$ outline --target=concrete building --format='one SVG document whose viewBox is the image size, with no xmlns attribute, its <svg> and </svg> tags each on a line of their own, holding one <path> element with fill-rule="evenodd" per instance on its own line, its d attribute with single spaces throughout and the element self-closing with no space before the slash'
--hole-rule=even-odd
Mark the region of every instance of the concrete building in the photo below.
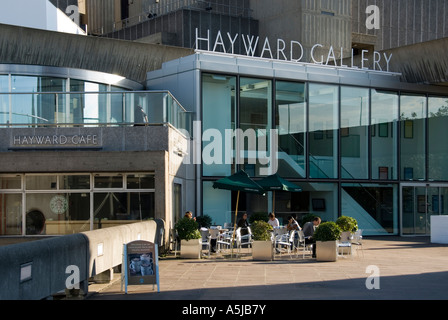
<svg viewBox="0 0 448 320">
<path fill-rule="evenodd" d="M 270 132 L 278 131 L 278 149 L 269 145 L 264 160 L 277 160 L 279 174 L 302 187 L 303 193 L 259 196 L 242 195 L 240 213 L 269 212 L 275 199 L 278 218 L 293 214 L 299 218 L 309 213 L 321 215 L 324 220 L 334 220 L 340 215 L 355 215 L 366 235 L 429 235 L 429 216 L 447 213 L 448 177 L 444 164 L 448 151 L 445 143 L 447 89 L 446 29 L 437 27 L 436 38 L 416 37 L 405 46 L 389 47 L 395 40 L 386 40 L 393 32 L 361 30 L 364 1 L 280 1 L 273 7 L 261 2 L 217 1 L 200 8 L 201 1 L 133 2 L 139 8 L 160 6 L 160 12 L 130 26 L 131 11 L 126 0 L 120 10 L 127 6 L 126 25 L 100 36 L 83 36 L 2 24 L 0 30 L 0 156 L 4 163 L 0 169 L 0 236 L 18 237 L 58 235 L 160 217 L 170 229 L 185 210 L 191 210 L 197 215 L 210 215 L 216 224 L 232 223 L 236 195 L 212 188 L 213 182 L 242 168 L 256 180 L 265 176 L 271 162 L 260 162 L 258 147 Z M 228 150 L 232 163 L 216 161 L 219 154 L 226 154 L 225 143 L 218 147 L 210 135 L 204 139 L 204 133 L 225 136 L 226 131 L 236 129 L 257 131 L 255 148 L 242 144 L 240 164 L 236 162 L 237 149 Z M 92 4 L 101 7 L 101 1 L 86 3 L 86 20 L 93 17 Z M 359 56 L 350 48 L 355 38 L 361 49 Z M 428 5 L 431 24 L 440 19 Z M 358 13 L 359 29 L 354 30 L 354 7 Z M 436 11 L 446 10 L 444 2 L 436 1 Z M 108 4 L 114 11 L 121 2 L 115 1 Z M 166 41 L 180 41 L 174 46 L 164 45 Z M 239 14 L 225 9 L 240 8 Z"/>
</svg>

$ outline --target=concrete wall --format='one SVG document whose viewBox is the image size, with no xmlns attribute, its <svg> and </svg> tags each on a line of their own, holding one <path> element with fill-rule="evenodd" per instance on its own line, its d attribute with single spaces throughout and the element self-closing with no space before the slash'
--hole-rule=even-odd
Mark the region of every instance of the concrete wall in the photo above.
<svg viewBox="0 0 448 320">
<path fill-rule="evenodd" d="M 119 75 L 138 82 L 143 83 L 148 71 L 159 69 L 163 62 L 192 54 L 192 50 L 182 48 L 140 43 L 87 36 L 82 36 L 56 32 L 0 24 L 0 63 L 24 64 L 84 69 L 109 73 Z"/>
<path fill-rule="evenodd" d="M 67 278 L 72 275 L 72 271 L 67 271 L 67 266 L 75 266 L 79 268 L 80 286 L 84 293 L 88 293 L 88 279 L 123 263 L 122 261 L 123 244 L 136 240 L 146 240 L 160 245 L 160 236 L 164 231 L 164 222 L 160 220 L 152 220 L 144 222 L 86 232 L 77 234 L 39 240 L 23 243 L 4 246 L 0 247 L 0 269 L 2 288 L 0 292 L 0 300 L 37 300 L 47 298 L 65 289 Z M 21 270 L 26 264 L 31 265 L 31 278 L 21 282 Z"/>
<path fill-rule="evenodd" d="M 442 38 L 448 36 L 448 25 L 445 18 L 448 14 L 448 5 L 446 0 L 417 0 L 413 1 L 407 0 L 352 0 L 352 9 L 353 13 L 352 30 L 355 40 L 365 35 L 371 36 L 376 50 L 384 50 Z M 379 30 L 374 29 L 368 30 L 365 23 L 367 18 L 366 9 L 370 5 L 376 5 L 380 10 L 380 18 L 381 24 Z"/>
</svg>

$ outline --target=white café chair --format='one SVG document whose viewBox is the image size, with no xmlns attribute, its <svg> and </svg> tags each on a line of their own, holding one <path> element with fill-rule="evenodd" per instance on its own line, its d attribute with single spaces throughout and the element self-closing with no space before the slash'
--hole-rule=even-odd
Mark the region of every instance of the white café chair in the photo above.
<svg viewBox="0 0 448 320">
<path fill-rule="evenodd" d="M 253 242 L 252 238 L 252 234 L 249 226 L 248 228 L 248 234 L 244 235 L 241 234 L 241 228 L 238 228 L 235 235 L 238 252 L 241 252 L 242 247 L 247 245 L 249 247 L 247 248 L 252 248 L 252 242 Z"/>
<path fill-rule="evenodd" d="M 279 235 L 275 238 L 275 244 L 276 252 L 282 253 L 281 252 L 281 248 L 278 247 L 284 246 L 286 247 L 286 251 L 290 256 L 291 259 L 292 257 L 292 253 L 294 252 L 295 248 L 295 232 L 297 231 L 290 231 L 289 234 L 287 233 Z"/>
<path fill-rule="evenodd" d="M 299 230 L 297 231 L 299 239 L 298 240 L 298 250 L 300 250 L 300 248 L 303 248 L 302 252 L 303 254 L 303 260 L 305 257 L 305 255 L 308 251 L 311 255 L 312 253 L 312 248 L 313 244 L 307 244 L 305 240 L 305 236 L 303 230 Z"/>
<path fill-rule="evenodd" d="M 172 252 L 173 250 L 176 258 L 178 252 L 180 251 L 179 245 L 180 247 L 180 241 L 179 243 L 178 238 L 177 231 L 174 229 L 170 229 L 170 237 L 169 241 L 170 245 L 170 249 Z M 172 250 L 171 248 L 172 246 Z"/>
<path fill-rule="evenodd" d="M 353 237 L 351 241 L 351 245 L 356 247 L 357 248 L 356 250 L 358 256 L 358 251 L 360 247 L 362 253 L 362 257 L 364 257 L 363 247 L 362 240 L 362 229 L 358 229 L 353 235 Z"/>
<path fill-rule="evenodd" d="M 201 245 L 202 243 L 202 250 L 204 250 L 204 245 L 207 251 L 208 249 L 208 256 L 210 259 L 211 249 L 211 237 L 209 229 L 203 228 L 201 228 L 200 233 L 201 231 L 202 240 Z"/>
<path fill-rule="evenodd" d="M 217 239 L 216 240 L 216 252 L 219 253 L 222 251 L 223 251 L 226 249 L 230 249 L 231 247 L 232 237 L 232 233 L 228 231 L 226 232 L 220 232 Z"/>
<path fill-rule="evenodd" d="M 340 257 L 346 258 L 349 254 L 353 260 L 352 248 L 352 246 L 351 242 L 343 241 L 337 241 L 337 256 Z"/>
</svg>

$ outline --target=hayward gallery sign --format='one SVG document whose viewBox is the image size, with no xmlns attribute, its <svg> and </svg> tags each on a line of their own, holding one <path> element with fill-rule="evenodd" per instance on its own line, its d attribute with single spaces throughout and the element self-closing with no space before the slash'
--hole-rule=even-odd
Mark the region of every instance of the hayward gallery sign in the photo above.
<svg viewBox="0 0 448 320">
<path fill-rule="evenodd" d="M 254 58 L 258 48 L 263 41 L 260 58 L 264 58 L 275 59 L 284 61 L 299 62 L 303 59 L 304 53 L 304 46 L 298 41 L 291 40 L 287 51 L 285 40 L 279 39 L 275 41 L 276 47 L 273 48 L 270 41 L 267 36 L 264 41 L 258 37 L 240 34 L 232 35 L 228 32 L 224 37 L 220 30 L 214 39 L 210 34 L 210 30 L 207 30 L 207 37 L 201 37 L 197 27 L 196 32 L 195 48 L 199 48 L 199 44 L 207 43 L 207 51 L 229 53 L 226 48 L 230 48 L 230 53 L 234 55 L 234 50 L 235 44 L 239 38 L 242 39 L 246 55 Z M 390 62 L 392 58 L 392 53 L 388 54 L 386 52 L 382 53 L 373 50 L 373 55 L 369 59 L 370 54 L 369 50 L 361 50 L 361 58 L 360 65 L 355 65 L 354 58 L 354 49 L 351 50 L 351 62 L 350 66 L 344 64 L 343 57 L 343 52 L 344 48 L 339 48 L 329 47 L 327 54 L 318 56 L 316 51 L 325 47 L 321 44 L 314 44 L 309 52 L 313 63 L 328 66 L 337 66 L 358 69 L 368 69 L 366 66 L 369 61 L 373 67 L 373 70 L 390 72 Z M 336 57 L 336 50 L 339 51 L 339 58 Z M 381 65 L 386 65 L 385 71 Z"/>
</svg>

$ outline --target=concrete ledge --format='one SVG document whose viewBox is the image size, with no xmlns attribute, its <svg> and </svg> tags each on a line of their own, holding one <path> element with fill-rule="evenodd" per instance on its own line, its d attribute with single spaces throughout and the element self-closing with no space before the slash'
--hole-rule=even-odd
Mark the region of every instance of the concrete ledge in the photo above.
<svg viewBox="0 0 448 320">
<path fill-rule="evenodd" d="M 67 288 L 67 284 L 72 285 L 79 284 L 80 290 L 84 294 L 88 293 L 88 279 L 94 277 L 103 282 L 110 281 L 111 270 L 122 263 L 123 244 L 136 240 L 146 240 L 160 245 L 164 229 L 164 220 L 151 220 L 143 222 L 84 232 L 76 234 L 8 245 L 0 246 L 0 271 L 2 282 L 2 290 L 0 290 L 0 300 L 33 300 L 46 299 L 59 292 L 63 291 Z"/>
</svg>

